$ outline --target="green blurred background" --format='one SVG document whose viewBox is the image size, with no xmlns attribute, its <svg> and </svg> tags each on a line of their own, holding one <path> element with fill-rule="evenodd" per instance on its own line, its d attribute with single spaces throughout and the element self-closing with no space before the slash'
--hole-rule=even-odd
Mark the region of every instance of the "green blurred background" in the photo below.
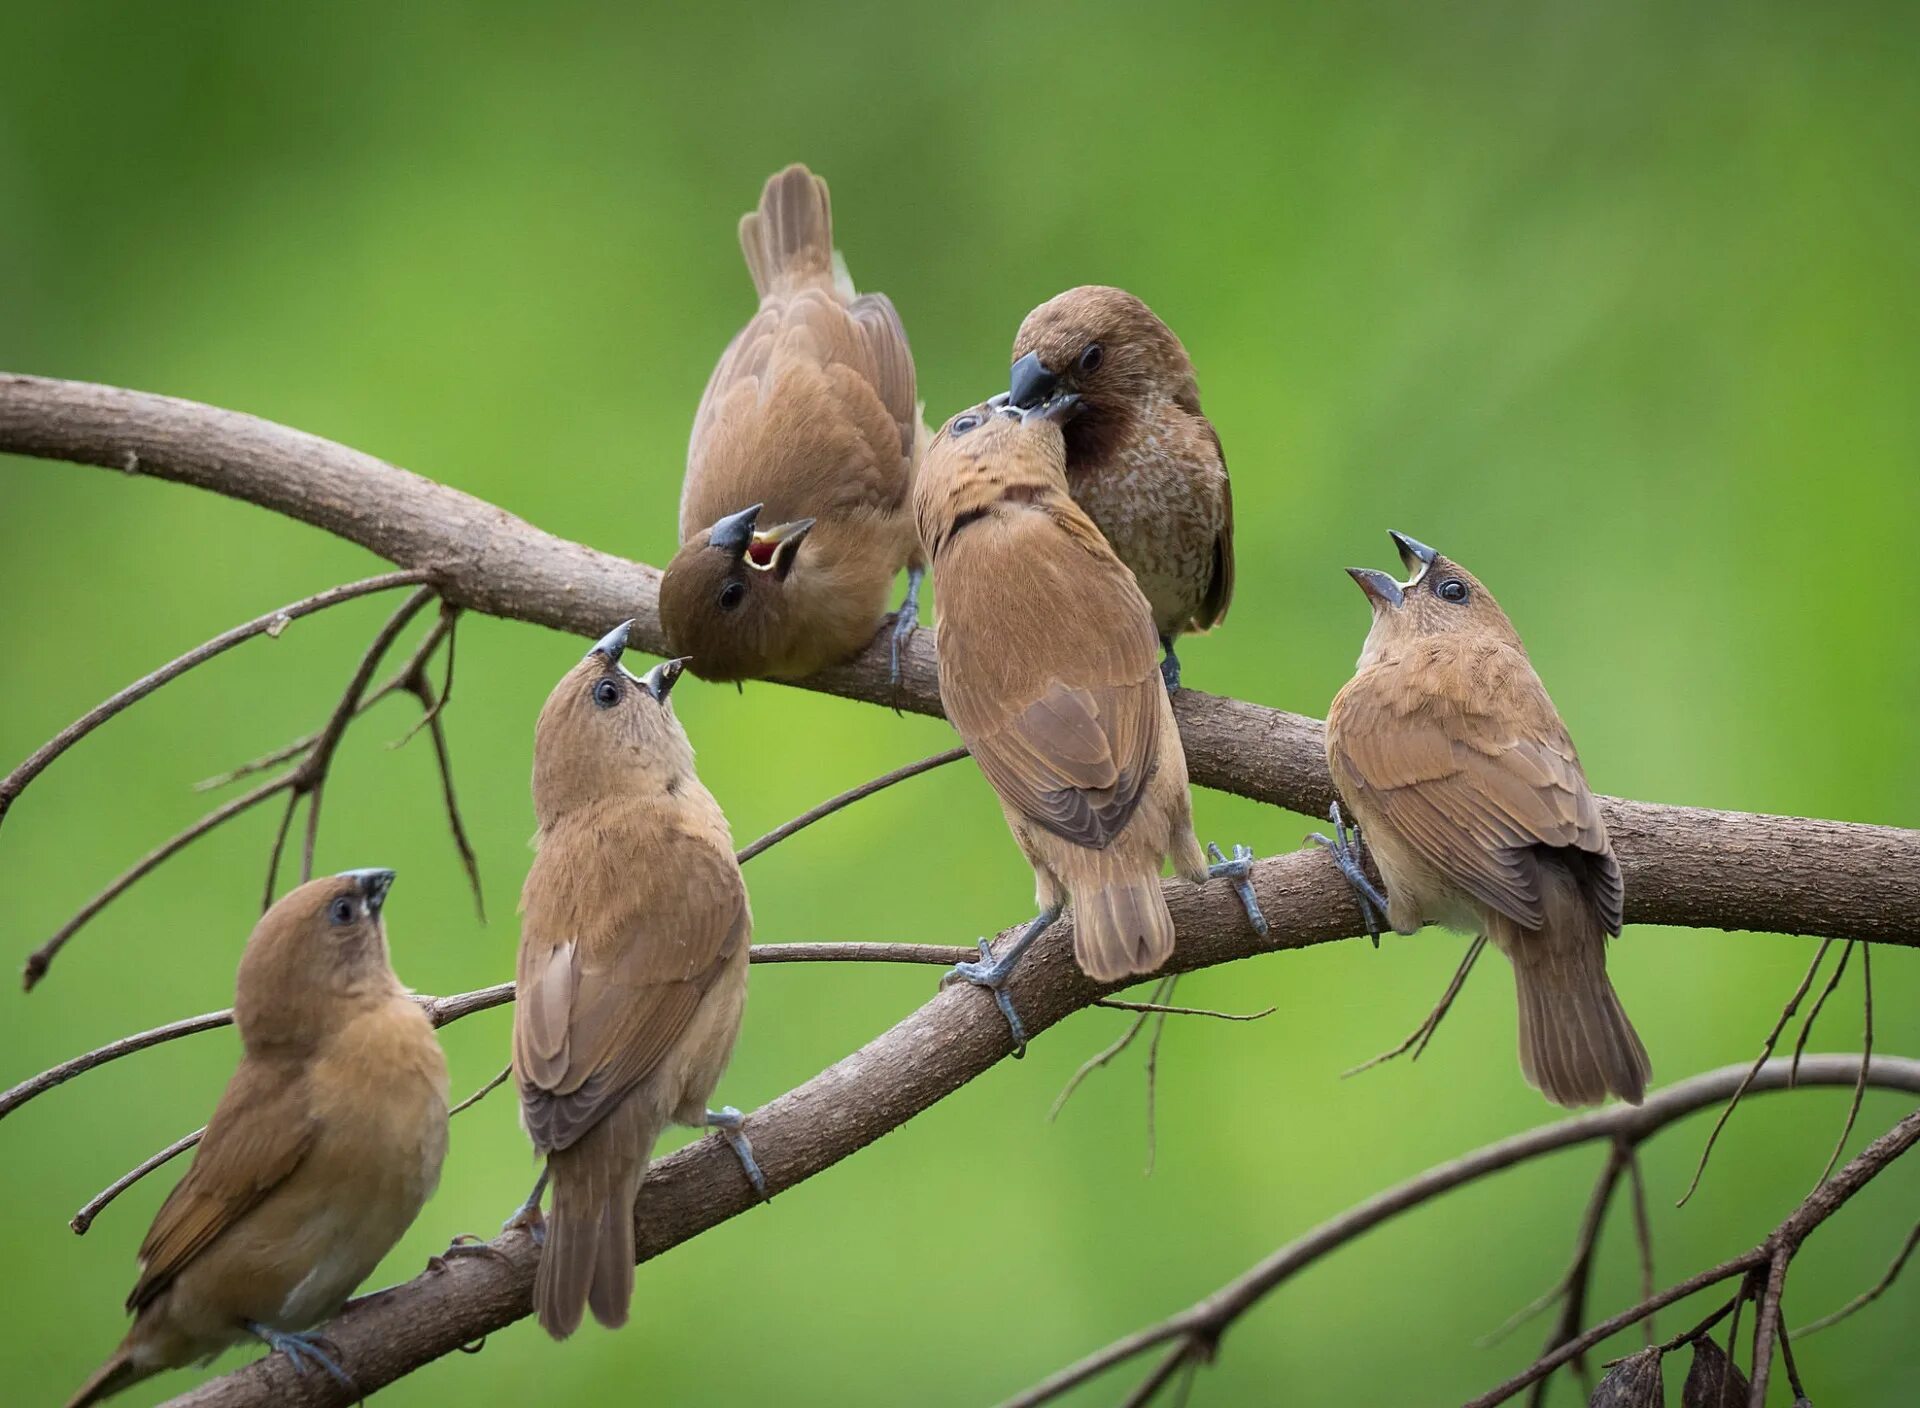
<svg viewBox="0 0 1920 1408">
<path fill-rule="evenodd" d="M 932 420 L 1003 386 L 1011 333 L 1028 307 L 1074 282 L 1118 282 L 1144 295 L 1187 341 L 1235 472 L 1240 586 L 1229 626 L 1182 652 L 1196 686 L 1318 715 L 1351 668 L 1367 613 L 1340 566 L 1392 563 L 1385 527 L 1408 529 L 1468 563 L 1503 596 L 1603 791 L 1681 802 L 1920 826 L 1920 639 L 1908 586 L 1920 489 L 1918 10 L 1896 5 L 1061 6 L 528 8 L 6 5 L 0 101 L 0 368 L 125 384 L 250 411 L 385 456 L 608 551 L 665 561 L 691 413 L 714 358 L 752 304 L 732 230 L 772 169 L 803 159 L 828 177 L 854 277 L 895 297 L 912 337 Z M 1086 1013 L 858 1157 L 641 1270 L 632 1325 L 556 1347 L 526 1322 L 383 1392 L 390 1404 L 600 1402 L 985 1403 L 1200 1295 L 1293 1235 L 1406 1174 L 1553 1116 L 1517 1075 L 1509 980 L 1483 967 L 1425 1059 L 1339 1080 L 1423 1014 L 1465 943 L 1440 932 L 1251 961 L 1183 982 L 1182 1001 L 1280 1011 L 1260 1025 L 1175 1022 L 1161 1050 L 1158 1169 L 1145 1179 L 1141 1052 L 1092 1079 L 1053 1126 L 1046 1109 L 1073 1067 L 1119 1031 L 1119 1013 Z M 0 481 L 0 764 L 10 764 L 113 689 L 231 623 L 381 565 L 326 535 L 209 495 L 62 464 L 7 460 Z M 1197 1387 L 1201 1404 L 1447 1403 L 1485 1388 L 1529 1359 L 1545 1325 L 1475 1344 L 1560 1274 L 1600 1151 L 1587 1148 L 1482 1183 L 1345 1249 L 1251 1313 Z M 206 806 L 187 786 L 317 725 L 391 598 L 330 613 L 216 663 L 92 737 L 35 785 L 0 834 L 0 935 L 11 966 L 111 875 Z M 469 618 L 448 726 L 493 920 L 478 926 L 438 815 L 428 747 L 385 748 L 412 720 L 397 701 L 351 733 L 327 801 L 321 867 L 397 866 L 390 922 L 402 976 L 439 994 L 511 975 L 533 712 L 581 643 L 516 624 Z M 64 1219 L 118 1172 L 204 1119 L 235 1058 L 227 1030 L 127 1059 L 36 1102 L 0 1130 L 0 1259 L 11 1292 L 0 1365 L 6 1403 L 59 1402 L 116 1342 L 136 1244 L 175 1171 L 140 1184 L 79 1241 Z M 1028 915 L 1031 884 L 981 778 L 956 767 L 889 791 L 749 867 L 760 939 L 970 940 Z M 95 921 L 32 996 L 0 989 L 0 1080 L 10 1081 L 122 1033 L 227 1004 L 273 820 L 262 810 L 162 870 Z M 736 692 L 688 681 L 675 698 L 742 841 L 867 775 L 949 744 L 944 724 L 767 685 Z M 1756 1100 L 1730 1126 L 1699 1196 L 1674 1211 L 1708 1120 L 1672 1130 L 1647 1153 L 1662 1282 L 1748 1246 L 1808 1189 L 1838 1132 L 1846 1096 L 1828 1090 Z M 1631 929 L 1612 952 L 1613 972 L 1664 1080 L 1750 1057 L 1813 949 L 1802 939 Z M 932 993 L 930 970 L 761 969 L 723 1098 L 750 1110 L 861 1044 Z M 408 1277 L 456 1231 L 490 1231 L 526 1188 L 531 1161 L 504 1093 L 458 1119 L 443 1187 L 381 1276 Z M 1920 1273 L 1799 1353 L 1817 1402 L 1911 1404 Z M 1878 1277 L 1920 1204 L 1920 1160 L 1860 1196 L 1795 1265 L 1791 1319 L 1822 1313 Z M 1290 850 L 1306 819 L 1202 792 L 1200 834 Z M 1877 975 L 1880 1047 L 1920 1048 L 1914 955 L 1884 949 Z M 444 1033 L 460 1094 L 504 1060 L 504 1009 Z M 1633 1297 L 1632 1239 L 1618 1222 L 1603 1243 L 1596 1312 Z M 1813 1046 L 1857 1046 L 1857 962 Z M 1854 1148 L 1912 1104 L 1869 1094 Z M 127 1395 L 148 1404 L 195 1381 L 181 1372 Z M 1116 1402 L 1134 1369 L 1075 1400 Z"/>
</svg>

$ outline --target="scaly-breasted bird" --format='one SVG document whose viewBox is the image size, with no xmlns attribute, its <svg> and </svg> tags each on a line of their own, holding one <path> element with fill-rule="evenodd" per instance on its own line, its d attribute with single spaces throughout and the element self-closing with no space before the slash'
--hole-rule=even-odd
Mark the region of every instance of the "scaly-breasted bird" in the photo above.
<svg viewBox="0 0 1920 1408">
<path fill-rule="evenodd" d="M 660 612 L 670 642 L 695 673 L 712 681 L 801 677 L 854 655 L 871 640 L 884 614 L 890 584 L 904 565 L 909 571 L 908 592 L 896 618 L 892 644 L 896 679 L 900 643 L 913 629 L 922 570 L 910 509 L 911 483 L 925 443 L 911 351 L 899 315 L 884 293 L 856 294 L 834 247 L 827 183 L 796 164 L 768 179 L 757 211 L 743 216 L 738 234 L 760 301 L 759 310 L 721 355 L 695 416 L 680 508 L 680 547 L 660 585 Z"/>
<path fill-rule="evenodd" d="M 520 1216 L 537 1223 L 539 1196 L 550 1176 L 555 1191 L 533 1295 L 541 1324 L 556 1340 L 574 1332 L 588 1306 L 604 1326 L 626 1321 L 635 1267 L 635 1201 L 653 1145 L 667 1122 L 722 1129 L 759 1192 L 766 1190 L 733 1108 L 710 1113 L 706 1105 L 732 1053 L 746 997 L 751 917 L 726 818 L 695 772 L 692 748 L 668 701 L 684 662 L 665 660 L 637 679 L 619 664 L 632 622 L 617 627 L 560 680 L 544 706 L 536 728 L 532 791 L 538 826 L 537 853 L 522 893 L 513 1058 L 525 1129 L 547 1166 Z"/>
<path fill-rule="evenodd" d="M 1605 972 L 1605 939 L 1621 930 L 1624 891 L 1621 873 L 1577 753 L 1514 628 L 1491 594 L 1465 569 L 1408 536 L 1392 534 L 1411 577 L 1405 584 L 1372 569 L 1348 569 L 1371 603 L 1373 619 L 1354 677 L 1335 698 L 1326 723 L 1326 750 L 1331 776 L 1386 880 L 1387 899 L 1375 892 L 1344 834 L 1328 844 L 1351 883 L 1403 935 L 1430 921 L 1488 937 L 1513 964 L 1518 998 L 1520 1062 L 1527 1080 L 1557 1104 L 1575 1106 L 1600 1102 L 1610 1093 L 1637 1105 L 1651 1075 L 1648 1057 Z"/>
<path fill-rule="evenodd" d="M 1039 914 L 999 960 L 981 940 L 982 961 L 958 965 L 949 976 L 991 988 L 1023 1051 L 1026 1034 L 1002 988 L 1022 952 L 1073 900 L 1076 961 L 1088 975 L 1105 982 L 1157 970 L 1172 952 L 1175 931 L 1158 878 L 1166 857 L 1181 877 L 1199 883 L 1215 873 L 1235 880 L 1255 929 L 1266 932 L 1248 880 L 1250 851 L 1210 868 L 1193 831 L 1185 758 L 1166 689 L 1156 669 L 1153 614 L 1137 583 L 1067 490 L 1061 421 L 1074 410 L 1071 394 L 1027 411 L 981 405 L 952 418 L 936 437 L 915 487 L 915 508 L 939 603 L 938 658 L 942 706 L 1000 799 L 1008 824 L 1035 873 Z"/>
<path fill-rule="evenodd" d="M 1009 399 L 1016 408 L 1031 408 L 1062 392 L 1079 396 L 1077 412 L 1065 427 L 1068 489 L 1135 576 L 1148 602 L 1165 655 L 1162 667 L 1169 689 L 1178 688 L 1180 673 L 1174 642 L 1181 633 L 1207 630 L 1224 620 L 1234 585 L 1232 493 L 1219 437 L 1202 411 L 1193 368 L 1181 341 L 1138 297 L 1118 288 L 1084 285 L 1059 294 L 1027 315 L 1014 340 Z"/>
<path fill-rule="evenodd" d="M 253 1337 L 285 1352 L 303 1372 L 311 1358 L 351 1389 L 351 1380 L 302 1332 L 332 1316 L 406 1231 L 437 1184 L 447 1144 L 448 1080 L 444 1055 L 425 1015 L 393 973 L 380 913 L 394 872 L 363 869 L 305 883 L 278 901 L 255 926 L 238 967 L 234 1016 L 244 1054 L 208 1125 L 191 1168 L 161 1207 L 140 1249 L 141 1274 L 126 1303 L 135 1321 L 122 1344 L 70 1402 L 69 1408 L 92 1404 L 164 1369 L 181 1367 Z"/>
</svg>

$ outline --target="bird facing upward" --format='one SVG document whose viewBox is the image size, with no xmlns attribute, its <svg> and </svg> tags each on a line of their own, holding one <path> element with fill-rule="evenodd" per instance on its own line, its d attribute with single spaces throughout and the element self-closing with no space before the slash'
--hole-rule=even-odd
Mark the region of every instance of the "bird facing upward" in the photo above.
<svg viewBox="0 0 1920 1408">
<path fill-rule="evenodd" d="M 1411 577 L 1405 584 L 1371 569 L 1348 569 L 1370 601 L 1374 618 L 1354 676 L 1335 699 L 1327 718 L 1326 753 L 1333 779 L 1387 883 L 1384 901 L 1372 888 L 1344 839 L 1331 843 L 1344 873 L 1400 934 L 1411 934 L 1429 920 L 1489 938 L 1513 964 L 1519 1008 L 1519 1054 L 1525 1078 L 1557 1104 L 1575 1106 L 1599 1102 L 1609 1094 L 1639 1104 L 1650 1074 L 1650 1061 L 1605 972 L 1606 937 L 1620 932 L 1624 893 L 1621 872 L 1574 746 L 1509 620 L 1490 593 L 1465 568 L 1397 532 L 1394 539 Z"/>
<path fill-rule="evenodd" d="M 333 1315 L 406 1231 L 437 1184 L 447 1144 L 447 1069 L 431 1024 L 391 969 L 381 911 L 394 872 L 364 869 L 312 881 L 284 896 L 258 921 L 238 966 L 234 1017 L 244 1051 L 186 1174 L 160 1209 L 140 1249 L 141 1274 L 126 1304 L 136 1318 L 125 1340 L 68 1405 L 83 1408 L 164 1369 L 182 1367 L 252 1337 L 287 1352 L 298 1368 L 311 1357 L 349 1387 L 344 1374 L 301 1332 Z"/>
<path fill-rule="evenodd" d="M 1070 492 L 1135 576 L 1152 609 L 1154 625 L 1167 655 L 1163 669 L 1170 689 L 1180 682 L 1174 640 L 1182 633 L 1207 630 L 1225 619 L 1234 584 L 1232 493 L 1219 437 L 1203 413 L 1191 361 L 1177 336 L 1139 298 L 1119 288 L 1086 286 L 1065 291 L 1028 313 L 1014 341 L 1009 397 L 1014 407 L 1031 408 L 1062 392 L 1078 396 L 1078 410 L 1065 428 L 1067 481 Z"/>
<path fill-rule="evenodd" d="M 910 507 L 911 484 L 925 441 L 911 352 L 899 315 L 884 293 L 856 294 L 834 248 L 831 209 L 826 182 L 796 164 L 768 179 L 758 210 L 741 218 L 739 238 L 761 305 L 721 355 L 695 416 L 680 508 L 680 547 L 661 583 L 660 608 L 668 638 L 698 676 L 716 680 L 800 677 L 847 659 L 869 643 L 884 614 L 889 587 L 902 566 L 909 569 L 909 589 L 896 622 L 893 649 L 912 630 L 921 571 Z"/>
<path fill-rule="evenodd" d="M 636 678 L 619 664 L 631 623 L 622 623 L 559 681 L 542 709 L 535 735 L 532 793 L 538 826 L 536 858 L 523 888 L 512 1062 L 526 1130 L 547 1167 L 521 1215 L 537 1221 L 539 1196 L 549 1176 L 555 1192 L 533 1296 L 541 1324 L 556 1339 L 573 1333 L 588 1306 L 603 1325 L 618 1326 L 627 1318 L 635 1267 L 635 1201 L 652 1147 L 667 1122 L 724 1130 L 758 1190 L 765 1191 L 733 1109 L 709 1112 L 706 1105 L 732 1053 L 746 997 L 751 915 L 725 816 L 695 772 L 692 747 L 668 700 L 682 662 L 665 661 Z"/>
<path fill-rule="evenodd" d="M 1199 883 L 1211 872 L 1194 832 L 1183 749 L 1164 684 L 1156 671 L 1153 615 L 1135 580 L 1067 490 L 1061 420 L 1074 411 L 1071 395 L 1027 412 L 981 405 L 952 418 L 936 438 L 915 488 L 915 508 L 940 607 L 938 661 L 942 706 L 1000 799 L 1008 825 L 1035 873 L 1039 915 L 1002 958 L 958 966 L 953 975 L 993 989 L 1022 1047 L 1025 1033 L 1000 989 L 1020 954 L 1072 898 L 1076 960 L 1087 974 L 1104 982 L 1156 971 L 1173 951 L 1174 929 L 1158 878 L 1169 855 L 1179 876 Z M 1219 872 L 1244 883 L 1249 857 L 1241 855 Z M 1265 931 L 1246 888 L 1250 919 Z"/>
</svg>

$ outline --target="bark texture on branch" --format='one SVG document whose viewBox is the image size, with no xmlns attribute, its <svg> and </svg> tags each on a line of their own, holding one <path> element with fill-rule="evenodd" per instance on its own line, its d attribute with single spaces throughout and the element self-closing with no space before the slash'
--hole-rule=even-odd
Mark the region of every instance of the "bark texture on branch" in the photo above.
<svg viewBox="0 0 1920 1408">
<path fill-rule="evenodd" d="M 439 593 L 451 604 L 597 639 L 613 622 L 633 617 L 635 645 L 664 655 L 656 570 L 555 536 L 478 498 L 338 444 L 260 419 L 183 400 L 88 383 L 0 373 L 0 450 L 68 460 L 195 486 L 278 511 L 356 543 L 402 568 L 431 570 Z M 1602 803 L 1626 877 L 1631 922 L 1784 932 L 1920 945 L 1911 917 L 1920 911 L 1920 831 L 1659 805 L 1606 798 Z M 1317 719 L 1184 689 L 1174 701 L 1192 781 L 1317 817 L 1333 798 Z M 892 688 L 884 639 L 852 662 L 812 677 L 805 687 L 931 715 L 940 715 L 931 631 L 919 631 L 903 650 L 901 685 Z"/>
</svg>

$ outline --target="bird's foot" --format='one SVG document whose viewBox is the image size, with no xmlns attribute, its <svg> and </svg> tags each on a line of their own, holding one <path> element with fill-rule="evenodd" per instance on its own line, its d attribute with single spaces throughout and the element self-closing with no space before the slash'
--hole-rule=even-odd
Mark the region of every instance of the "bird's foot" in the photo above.
<svg viewBox="0 0 1920 1408">
<path fill-rule="evenodd" d="M 1326 848 L 1355 893 L 1372 945 L 1378 949 L 1381 929 L 1387 925 L 1388 903 L 1364 872 L 1365 851 L 1358 827 L 1353 828 L 1350 836 L 1337 801 L 1330 807 L 1329 818 L 1336 832 L 1333 840 L 1317 831 L 1306 838 Z"/>
<path fill-rule="evenodd" d="M 918 626 L 918 596 L 925 569 L 909 568 L 906 596 L 894 616 L 890 637 L 890 684 L 897 690 L 901 681 L 901 652 Z"/>
<path fill-rule="evenodd" d="M 1209 842 L 1208 851 L 1214 862 L 1208 869 L 1209 878 L 1227 878 L 1232 882 L 1251 926 L 1258 935 L 1265 937 L 1269 931 L 1269 925 L 1258 903 L 1250 878 L 1254 856 L 1250 846 L 1235 844 L 1231 860 L 1227 858 L 1216 844 Z"/>
<path fill-rule="evenodd" d="M 1181 689 L 1181 665 L 1175 652 L 1173 638 L 1169 636 L 1162 636 L 1161 642 L 1165 654 L 1159 668 L 1167 691 L 1171 695 Z"/>
<path fill-rule="evenodd" d="M 544 1168 L 528 1196 L 509 1218 L 502 1223 L 502 1234 L 518 1230 L 526 1230 L 536 1246 L 544 1246 L 546 1236 L 544 1215 L 540 1203 L 551 1174 L 550 1168 Z"/>
<path fill-rule="evenodd" d="M 724 1106 L 719 1111 L 708 1110 L 705 1115 L 706 1127 L 717 1130 L 733 1150 L 757 1196 L 764 1202 L 770 1201 L 770 1194 L 764 1176 L 755 1159 L 750 1142 L 742 1128 L 744 1117 L 736 1107 Z"/>
<path fill-rule="evenodd" d="M 435 1274 L 444 1273 L 450 1260 L 466 1257 L 483 1256 L 507 1262 L 511 1261 L 507 1254 L 479 1235 L 462 1233 L 455 1236 L 441 1253 L 429 1257 L 426 1270 Z M 520 1225 L 517 1221 L 520 1214 L 516 1212 L 516 1220 L 509 1220 L 508 1227 Z"/>
<path fill-rule="evenodd" d="M 1028 1040 L 1024 1027 L 1004 986 L 1011 974 L 1019 955 L 1019 944 L 998 960 L 994 959 L 989 940 L 982 938 L 977 942 L 982 956 L 980 961 L 957 963 L 942 979 L 942 987 L 956 981 L 963 981 L 988 989 L 1010 1028 L 1014 1043 L 1013 1058 L 1024 1058 Z"/>
<path fill-rule="evenodd" d="M 318 1365 L 347 1391 L 359 1397 L 359 1391 L 353 1380 L 339 1365 L 333 1356 L 339 1353 L 338 1348 L 320 1336 L 282 1331 L 255 1321 L 247 1321 L 247 1330 L 268 1345 L 271 1350 L 284 1353 L 298 1372 L 304 1375 L 309 1371 L 309 1360 Z"/>
</svg>

